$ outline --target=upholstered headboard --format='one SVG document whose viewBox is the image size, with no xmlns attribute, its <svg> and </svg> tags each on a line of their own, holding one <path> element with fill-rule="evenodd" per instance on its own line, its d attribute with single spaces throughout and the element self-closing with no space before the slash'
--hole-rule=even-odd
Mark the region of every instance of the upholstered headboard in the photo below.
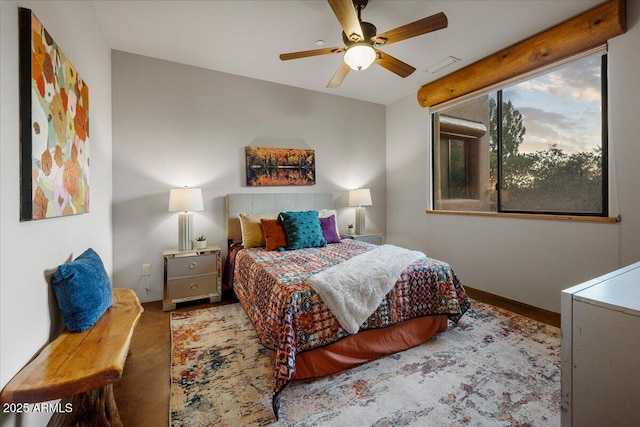
<svg viewBox="0 0 640 427">
<path fill-rule="evenodd" d="M 229 241 L 238 242 L 242 240 L 241 228 L 238 213 L 261 213 L 290 211 L 333 209 L 333 195 L 325 193 L 268 193 L 266 194 L 228 194 L 226 198 L 227 212 L 227 238 Z"/>
</svg>

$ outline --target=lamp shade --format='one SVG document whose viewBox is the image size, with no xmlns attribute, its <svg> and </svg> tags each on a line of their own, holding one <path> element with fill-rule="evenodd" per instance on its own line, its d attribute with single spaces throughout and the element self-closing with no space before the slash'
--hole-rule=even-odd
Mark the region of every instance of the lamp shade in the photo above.
<svg viewBox="0 0 640 427">
<path fill-rule="evenodd" d="M 170 212 L 185 211 L 200 211 L 204 210 L 203 203 L 202 192 L 200 188 L 186 188 L 170 189 L 169 210 Z"/>
<path fill-rule="evenodd" d="M 344 55 L 344 61 L 351 69 L 359 71 L 368 68 L 373 63 L 376 58 L 376 52 L 368 43 L 357 43 L 349 48 Z"/>
<path fill-rule="evenodd" d="M 367 189 L 357 189 L 349 191 L 349 206 L 368 206 L 372 205 L 372 200 L 371 196 L 370 189 L 366 188 Z"/>
</svg>

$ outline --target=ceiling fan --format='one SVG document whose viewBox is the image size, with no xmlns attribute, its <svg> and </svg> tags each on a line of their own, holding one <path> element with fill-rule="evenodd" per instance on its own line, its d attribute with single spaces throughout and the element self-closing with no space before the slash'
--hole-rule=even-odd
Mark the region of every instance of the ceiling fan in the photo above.
<svg viewBox="0 0 640 427">
<path fill-rule="evenodd" d="M 448 27 L 448 21 L 446 15 L 441 12 L 433 15 L 380 34 L 376 34 L 377 28 L 372 24 L 361 20 L 361 13 L 368 3 L 368 0 L 327 0 L 343 29 L 342 36 L 345 46 L 304 51 L 281 54 L 279 58 L 283 61 L 326 54 L 345 53 L 344 60 L 328 84 L 328 88 L 339 87 L 351 69 L 358 70 L 363 70 L 369 67 L 373 62 L 404 78 L 413 73 L 415 68 L 376 48 Z"/>
</svg>

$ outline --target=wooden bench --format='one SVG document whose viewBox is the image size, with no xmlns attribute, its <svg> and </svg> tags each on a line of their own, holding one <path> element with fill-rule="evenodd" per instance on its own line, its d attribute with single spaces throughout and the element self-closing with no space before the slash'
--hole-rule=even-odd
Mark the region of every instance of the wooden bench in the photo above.
<svg viewBox="0 0 640 427">
<path fill-rule="evenodd" d="M 48 425 L 57 426 L 75 425 L 100 426 L 122 426 L 113 393 L 113 383 L 117 382 L 121 377 L 134 329 L 143 311 L 136 294 L 131 289 L 115 288 L 113 292 L 113 304 L 91 328 L 83 332 L 77 333 L 70 332 L 66 329 L 19 372 L 5 387 L 0 395 L 1 403 L 36 403 L 62 399 L 60 407 L 61 412 L 56 412 Z"/>
</svg>

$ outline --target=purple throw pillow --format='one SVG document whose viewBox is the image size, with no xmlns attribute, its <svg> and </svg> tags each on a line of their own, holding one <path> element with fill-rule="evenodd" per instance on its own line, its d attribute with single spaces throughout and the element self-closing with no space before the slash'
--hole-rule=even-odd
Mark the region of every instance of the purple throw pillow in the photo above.
<svg viewBox="0 0 640 427">
<path fill-rule="evenodd" d="M 330 216 L 325 218 L 320 218 L 319 217 L 323 236 L 327 243 L 340 243 L 341 240 L 339 235 L 337 234 L 335 220 L 335 215 Z"/>
</svg>

